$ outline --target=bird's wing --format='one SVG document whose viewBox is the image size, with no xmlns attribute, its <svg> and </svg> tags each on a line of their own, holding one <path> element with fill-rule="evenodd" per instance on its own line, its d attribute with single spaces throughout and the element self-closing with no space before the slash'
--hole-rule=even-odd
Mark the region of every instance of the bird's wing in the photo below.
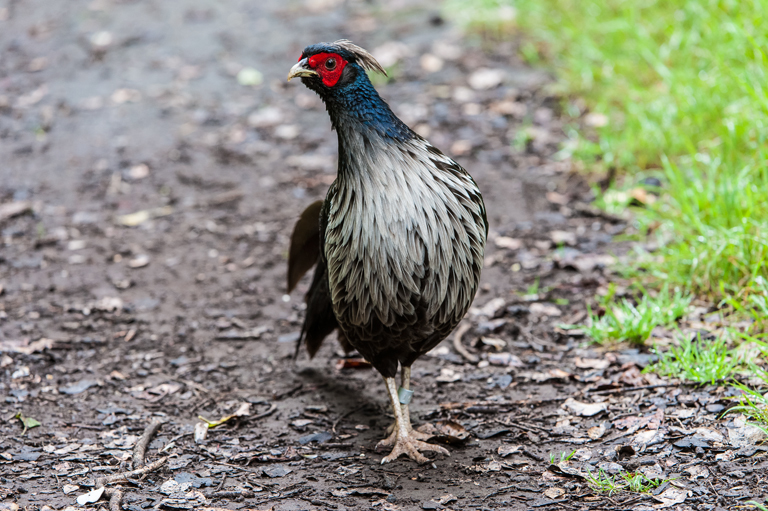
<svg viewBox="0 0 768 511">
<path fill-rule="evenodd" d="M 296 227 L 303 221 L 305 216 L 316 218 L 316 233 L 315 240 L 316 244 L 314 256 L 317 264 L 310 288 L 306 296 L 307 308 L 301 334 L 296 346 L 294 358 L 298 356 L 301 345 L 305 343 L 310 358 L 314 357 L 325 339 L 338 325 L 332 306 L 331 296 L 329 290 L 326 263 L 323 254 L 323 246 L 328 214 L 328 201 L 319 201 L 308 207 Z M 339 341 L 343 348 L 348 353 L 352 348 L 340 332 Z M 309 213 L 311 208 L 319 208 Z"/>
<path fill-rule="evenodd" d="M 288 294 L 293 290 L 298 282 L 309 269 L 317 262 L 320 255 L 320 216 L 324 201 L 318 200 L 305 209 L 296 223 L 291 237 L 288 266 L 287 281 Z"/>
<path fill-rule="evenodd" d="M 325 338 L 337 328 L 338 324 L 334 314 L 328 284 L 326 265 L 324 259 L 320 258 L 318 262 L 310 289 L 307 295 L 307 306 L 305 318 L 301 334 L 296 346 L 295 357 L 297 356 L 302 344 L 306 344 L 307 351 L 311 359 L 316 354 Z"/>
</svg>

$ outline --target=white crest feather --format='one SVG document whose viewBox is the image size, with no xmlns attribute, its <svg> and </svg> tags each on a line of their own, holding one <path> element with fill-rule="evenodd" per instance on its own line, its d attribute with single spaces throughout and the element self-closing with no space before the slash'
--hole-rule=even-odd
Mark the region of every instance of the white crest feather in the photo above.
<svg viewBox="0 0 768 511">
<path fill-rule="evenodd" d="M 353 54 L 357 60 L 357 63 L 364 69 L 368 71 L 375 71 L 381 73 L 386 76 L 388 76 L 384 68 L 368 51 L 346 39 L 341 39 L 330 44 L 343 50 Z"/>
</svg>

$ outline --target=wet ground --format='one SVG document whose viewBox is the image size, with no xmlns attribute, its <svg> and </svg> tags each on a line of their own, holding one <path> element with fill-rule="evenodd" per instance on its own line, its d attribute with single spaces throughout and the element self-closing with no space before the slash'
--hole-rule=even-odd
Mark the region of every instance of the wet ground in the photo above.
<svg viewBox="0 0 768 511">
<path fill-rule="evenodd" d="M 165 421 L 146 452 L 148 463 L 169 456 L 162 467 L 124 483 L 123 509 L 401 509 L 728 509 L 765 495 L 766 449 L 753 445 L 756 433 L 737 418 L 717 418 L 728 403 L 724 387 L 691 388 L 639 372 L 650 361 L 646 350 L 599 351 L 585 346 L 580 331 L 561 327 L 585 321 L 587 303 L 607 284 L 604 266 L 626 250 L 613 241 L 627 226 L 590 208 L 590 188 L 556 152 L 565 138 L 549 76 L 520 64 L 514 43 L 480 44 L 443 19 L 437 3 L 319 0 L 295 1 L 7 1 L 0 5 L 0 418 L 0 509 L 78 506 L 74 499 L 94 489 L 95 479 L 129 469 L 132 447 L 152 419 Z M 320 101 L 299 83 L 285 84 L 285 76 L 306 44 L 346 37 L 371 50 L 391 71 L 392 79 L 378 88 L 399 116 L 470 170 L 484 193 L 491 229 L 482 283 L 458 350 L 450 338 L 414 366 L 414 422 L 440 431 L 452 454 L 420 467 L 405 458 L 383 467 L 374 446 L 392 419 L 378 374 L 357 361 L 344 360 L 336 342 L 327 342 L 315 359 L 290 359 L 301 322 L 307 277 L 290 297 L 285 295 L 286 256 L 292 224 L 306 205 L 323 196 L 335 172 L 336 139 Z M 661 486 L 648 493 L 596 493 L 585 477 L 643 473 Z M 192 432 L 201 419 L 216 420 L 238 413 L 197 443 Z M 41 423 L 25 432 L 17 415 Z"/>
</svg>

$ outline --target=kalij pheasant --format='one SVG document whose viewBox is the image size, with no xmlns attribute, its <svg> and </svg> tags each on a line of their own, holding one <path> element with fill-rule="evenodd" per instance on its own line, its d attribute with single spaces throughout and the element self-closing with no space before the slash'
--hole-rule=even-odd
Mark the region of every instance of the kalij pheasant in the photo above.
<svg viewBox="0 0 768 511">
<path fill-rule="evenodd" d="M 398 119 L 370 83 L 366 71 L 386 72 L 368 52 L 346 40 L 307 46 L 287 79 L 297 77 L 323 99 L 338 137 L 338 174 L 322 203 L 314 203 L 301 217 L 294 232 L 289 263 L 289 289 L 317 260 L 317 267 L 307 297 L 307 311 L 300 342 L 304 342 L 313 356 L 326 336 L 338 327 L 342 346 L 355 348 L 384 378 L 396 421 L 392 433 L 378 445 L 393 448 L 381 463 L 392 461 L 403 453 L 419 463 L 428 461 L 419 451 L 449 452 L 445 448 L 425 442 L 428 437 L 412 428 L 409 415 L 410 369 L 414 361 L 442 341 L 458 324 L 470 306 L 478 288 L 488 227 L 485 208 L 479 189 L 469 173 Z M 400 390 L 394 382 L 398 366 L 402 368 Z"/>
</svg>

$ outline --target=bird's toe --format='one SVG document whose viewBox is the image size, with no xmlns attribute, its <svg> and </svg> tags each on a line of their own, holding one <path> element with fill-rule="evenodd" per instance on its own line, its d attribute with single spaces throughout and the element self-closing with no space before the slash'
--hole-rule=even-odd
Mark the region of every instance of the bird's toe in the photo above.
<svg viewBox="0 0 768 511">
<path fill-rule="evenodd" d="M 397 436 L 396 431 L 393 423 L 387 430 L 388 436 L 377 443 L 376 447 L 376 451 L 387 448 L 391 448 L 396 444 Z"/>
<path fill-rule="evenodd" d="M 429 451 L 441 453 L 450 456 L 449 451 L 441 446 L 427 443 L 417 439 L 410 435 L 405 437 L 400 436 L 396 438 L 392 452 L 381 460 L 382 464 L 393 461 L 403 454 L 407 455 L 410 459 L 420 464 L 426 463 L 430 460 L 421 453 Z"/>
</svg>

